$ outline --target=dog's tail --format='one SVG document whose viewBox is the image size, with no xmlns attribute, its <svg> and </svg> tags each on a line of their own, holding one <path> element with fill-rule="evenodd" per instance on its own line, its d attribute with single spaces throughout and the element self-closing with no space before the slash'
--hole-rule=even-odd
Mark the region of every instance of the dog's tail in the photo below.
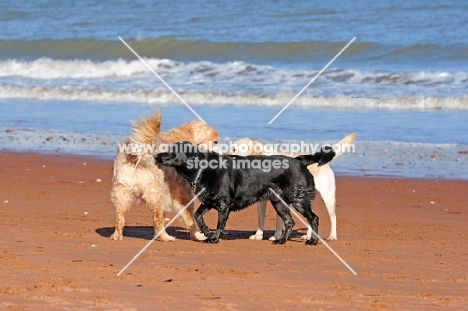
<svg viewBox="0 0 468 311">
<path fill-rule="evenodd" d="M 328 163 L 337 155 L 331 146 L 323 146 L 320 151 L 314 154 L 305 155 L 301 155 L 294 158 L 300 161 L 306 165 L 307 166 L 316 163 L 320 166 Z"/>
<path fill-rule="evenodd" d="M 157 138 L 160 132 L 161 125 L 162 123 L 162 119 L 160 110 L 156 110 L 153 114 L 145 117 L 137 121 L 133 121 L 131 125 L 132 133 L 129 138 L 130 148 L 129 152 L 132 157 L 132 162 L 136 162 L 137 167 L 144 155 L 150 154 L 150 155 L 155 153 L 156 149 Z M 144 162 L 141 163 L 144 165 Z"/>
<path fill-rule="evenodd" d="M 354 150 L 352 144 L 356 137 L 356 133 L 349 134 L 333 145 L 333 147 L 327 146 L 322 147 L 320 151 L 312 155 L 304 155 L 296 157 L 296 158 L 304 163 L 308 166 L 312 164 L 316 163 L 320 166 L 328 163 L 335 158 L 347 152 Z"/>
<path fill-rule="evenodd" d="M 130 138 L 131 143 L 143 145 L 155 143 L 157 136 L 159 135 L 162 122 L 162 119 L 160 110 L 156 110 L 153 114 L 143 118 L 137 121 L 133 121 L 131 125 L 132 131 Z"/>
<path fill-rule="evenodd" d="M 338 142 L 334 144 L 334 148 L 333 148 L 336 154 L 334 158 L 336 158 L 343 154 L 347 152 L 352 152 L 353 148 L 354 148 L 351 144 L 355 139 L 357 135 L 355 134 L 357 133 L 352 133 L 346 136 Z"/>
</svg>

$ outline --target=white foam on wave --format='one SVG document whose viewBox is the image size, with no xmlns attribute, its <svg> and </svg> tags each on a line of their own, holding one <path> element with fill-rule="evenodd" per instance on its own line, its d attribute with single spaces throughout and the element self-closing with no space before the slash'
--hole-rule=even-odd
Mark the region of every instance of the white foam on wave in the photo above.
<svg viewBox="0 0 468 311">
<path fill-rule="evenodd" d="M 48 58 L 40 58 L 32 61 L 14 60 L 0 61 L 0 98 L 52 100 L 77 100 L 97 102 L 117 102 L 151 104 L 172 104 L 180 102 L 139 60 L 110 60 L 101 62 L 88 60 L 56 60 Z M 328 69 L 293 104 L 299 107 L 346 108 L 361 109 L 366 108 L 401 109 L 468 109 L 466 90 L 468 86 L 468 72 L 388 72 L 380 71 Z M 166 59 L 148 58 L 147 63 L 175 89 L 189 103 L 195 105 L 238 105 L 283 106 L 287 103 L 317 74 L 319 70 L 294 70 L 262 65 L 257 65 L 239 61 L 218 64 L 209 61 L 189 62 L 185 63 Z"/>
<path fill-rule="evenodd" d="M 160 88 L 153 90 L 122 90 L 58 87 L 34 87 L 7 85 L 0 85 L 0 98 L 7 99 L 31 99 L 47 101 L 53 100 L 74 101 L 87 101 L 101 103 L 128 103 L 158 105 L 165 105 L 180 104 L 180 100 L 172 93 Z M 293 102 L 293 107 L 314 108 L 355 109 L 379 109 L 402 110 L 468 110 L 468 97 L 428 98 L 422 97 L 359 97 L 339 95 L 335 96 L 318 96 L 302 95 Z M 224 105 L 283 107 L 297 94 L 293 93 L 283 93 L 268 95 L 226 93 L 208 92 L 188 92 L 180 91 L 180 95 L 189 105 L 211 105 L 215 106 Z"/>
<path fill-rule="evenodd" d="M 216 63 L 208 61 L 188 62 L 181 62 L 165 59 L 145 58 L 145 60 L 158 74 L 183 78 L 187 84 L 203 81 L 219 80 L 224 81 L 236 81 L 239 76 L 247 81 L 252 82 L 285 83 L 297 81 L 308 81 L 317 74 L 320 68 L 289 69 L 263 65 L 251 64 L 241 61 L 236 61 L 224 63 Z M 108 78 L 138 76 L 151 73 L 140 60 L 126 60 L 122 59 L 102 61 L 82 60 L 57 60 L 44 57 L 30 61 L 11 59 L 0 62 L 0 77 L 20 77 L 29 79 L 98 78 Z M 468 85 L 468 72 L 443 72 L 433 71 L 399 72 L 360 70 L 343 70 L 330 68 L 321 75 L 320 83 L 374 84 L 421 84 L 425 85 L 456 84 Z"/>
<path fill-rule="evenodd" d="M 0 61 L 0 77 L 22 77 L 32 79 L 86 78 L 121 77 L 136 76 L 149 73 L 148 68 L 138 59 L 130 61 L 122 59 L 103 61 L 102 62 L 87 60 L 56 60 L 44 57 L 31 61 L 12 59 L 4 61 Z M 160 74 L 166 74 L 177 75 L 182 74 L 188 78 L 191 77 L 196 80 L 202 76 L 209 77 L 216 76 L 228 78 L 231 76 L 242 74 L 248 74 L 260 70 L 265 74 L 265 70 L 272 71 L 274 67 L 266 66 L 257 66 L 238 61 L 219 64 L 207 61 L 193 62 L 186 63 L 165 59 L 145 58 L 145 62 Z"/>
<path fill-rule="evenodd" d="M 48 58 L 42 58 L 32 61 L 26 61 L 14 59 L 0 62 L 0 77 L 22 77 L 32 79 L 47 79 L 70 78 L 87 78 L 110 77 L 115 77 L 130 76 L 145 73 L 147 69 L 144 66 L 139 60 L 129 61 L 121 60 L 113 61 L 95 62 L 88 60 L 55 60 Z"/>
</svg>

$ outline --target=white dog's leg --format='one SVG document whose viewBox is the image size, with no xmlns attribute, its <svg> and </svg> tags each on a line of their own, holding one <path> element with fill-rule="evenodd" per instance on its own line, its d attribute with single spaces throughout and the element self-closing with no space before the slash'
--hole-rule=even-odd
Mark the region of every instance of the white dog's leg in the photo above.
<svg viewBox="0 0 468 311">
<path fill-rule="evenodd" d="M 276 215 L 276 230 L 274 235 L 269 238 L 269 240 L 274 241 L 272 240 L 277 240 L 281 237 L 282 233 L 282 231 L 284 228 L 284 223 L 280 216 L 278 215 Z"/>
<path fill-rule="evenodd" d="M 337 240 L 337 226 L 336 211 L 335 213 L 336 207 L 336 184 L 335 177 L 334 173 L 328 165 L 329 170 L 326 170 L 324 176 L 326 180 L 325 188 L 319 190 L 322 197 L 330 218 L 331 224 L 330 236 L 326 239 L 330 241 L 333 240 Z"/>
<path fill-rule="evenodd" d="M 249 239 L 252 240 L 263 240 L 264 223 L 266 212 L 266 201 L 261 201 L 263 202 L 257 202 L 258 222 L 258 228 L 255 234 L 250 236 Z"/>
<path fill-rule="evenodd" d="M 324 165 L 318 175 L 314 177 L 316 190 L 319 191 L 323 200 L 330 218 L 331 224 L 331 228 L 329 237 L 325 240 L 337 240 L 336 210 L 336 183 L 334 173 L 328 165 Z M 310 239 L 312 233 L 309 229 L 307 235 L 302 236 L 303 239 Z"/>
<path fill-rule="evenodd" d="M 329 192 L 325 192 L 323 195 L 321 191 L 321 194 L 324 202 L 328 212 L 330 218 L 331 224 L 331 229 L 330 234 L 327 240 L 331 241 L 332 240 L 337 240 L 337 223 L 335 209 L 336 209 L 335 188 L 334 186 L 332 189 L 329 189 L 328 188 Z"/>
</svg>

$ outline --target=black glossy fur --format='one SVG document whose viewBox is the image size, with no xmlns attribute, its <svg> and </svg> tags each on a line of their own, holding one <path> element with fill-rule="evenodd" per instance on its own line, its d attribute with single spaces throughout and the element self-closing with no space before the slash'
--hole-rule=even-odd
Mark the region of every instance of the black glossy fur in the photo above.
<svg viewBox="0 0 468 311">
<path fill-rule="evenodd" d="M 314 196 L 314 183 L 312 175 L 307 171 L 307 166 L 313 163 L 325 164 L 332 160 L 335 154 L 331 148 L 327 152 L 322 150 L 314 155 L 307 155 L 294 158 L 279 155 L 267 156 L 251 156 L 247 157 L 223 155 L 213 152 L 204 151 L 187 142 L 179 142 L 170 146 L 170 151 L 156 155 L 155 159 L 158 164 L 174 167 L 179 174 L 190 182 L 194 181 L 199 170 L 197 166 L 190 168 L 190 163 L 196 159 L 200 160 L 217 161 L 225 164 L 226 168 L 206 168 L 202 170 L 196 183 L 195 194 L 205 188 L 207 189 L 198 197 L 202 204 L 195 213 L 195 218 L 201 231 L 208 237 L 209 230 L 203 219 L 204 214 L 214 207 L 218 212 L 218 218 L 217 229 L 214 235 L 204 242 L 217 243 L 224 229 L 230 212 L 241 210 L 258 201 L 270 200 L 277 213 L 284 221 L 285 229 L 280 239 L 272 242 L 276 244 L 285 244 L 295 224 L 290 214 L 289 208 L 282 203 L 269 189 L 275 190 L 287 204 L 291 204 L 300 213 L 306 218 L 314 231 L 318 233 L 318 217 L 311 211 L 311 206 Z M 288 167 L 272 168 L 268 173 L 260 168 L 236 168 L 237 161 L 246 159 L 250 161 L 257 160 L 278 160 L 282 163 L 288 162 Z M 306 244 L 317 244 L 318 238 L 313 236 Z"/>
</svg>

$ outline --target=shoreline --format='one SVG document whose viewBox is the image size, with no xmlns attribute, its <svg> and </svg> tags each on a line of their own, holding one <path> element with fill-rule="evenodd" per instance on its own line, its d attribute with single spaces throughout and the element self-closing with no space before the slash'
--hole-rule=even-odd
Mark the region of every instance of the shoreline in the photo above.
<svg viewBox="0 0 468 311">
<path fill-rule="evenodd" d="M 332 163 L 331 165 L 336 177 L 350 178 L 377 179 L 384 179 L 415 180 L 432 180 L 468 182 L 468 179 L 465 179 L 457 177 L 449 178 L 451 177 L 436 176 L 432 177 L 428 176 L 420 177 L 422 176 L 406 176 L 386 174 L 371 174 L 361 170 L 361 171 L 352 172 L 348 171 L 344 172 L 339 170 L 343 165 L 338 165 L 338 171 L 335 167 L 337 163 Z M 24 156 L 31 155 L 49 157 L 62 157 L 72 159 L 89 159 L 99 161 L 108 162 L 112 165 L 115 156 L 105 155 L 98 155 L 92 154 L 88 155 L 78 154 L 43 150 L 45 151 L 20 151 L 14 150 L 12 151 L 4 149 L 0 149 L 0 156 L 7 154 Z M 346 165 L 352 163 L 352 160 L 346 160 Z M 340 156 L 340 160 L 346 156 Z"/>
<path fill-rule="evenodd" d="M 467 302 L 468 276 L 459 273 L 468 267 L 468 256 L 465 245 L 468 214 L 467 181 L 353 177 L 337 176 L 337 202 L 338 240 L 328 243 L 357 273 L 355 277 L 323 245 L 305 246 L 300 237 L 307 229 L 297 220 L 290 240 L 284 245 L 273 245 L 269 240 L 253 241 L 248 239 L 257 227 L 257 212 L 254 206 L 231 215 L 227 224 L 226 233 L 218 244 L 210 245 L 192 241 L 178 219 L 167 231 L 178 239 L 174 242 L 155 242 L 118 278 L 117 273 L 151 240 L 153 233 L 151 213 L 147 209 L 135 206 L 127 214 L 123 241 L 111 241 L 109 237 L 115 224 L 115 213 L 109 197 L 113 172 L 112 161 L 79 156 L 8 153 L 1 151 L 0 216 L 3 220 L 1 240 L 2 246 L 0 272 L 5 280 L 0 286 L 2 308 L 20 307 L 26 310 L 97 309 L 170 309 L 176 307 L 186 308 L 245 309 L 327 308 L 344 309 L 407 309 L 440 308 L 463 309 Z M 325 237 L 330 231 L 329 218 L 318 194 L 312 209 L 320 218 L 319 234 Z M 265 224 L 265 237 L 272 235 L 275 225 L 275 212 L 268 206 Z M 215 228 L 217 213 L 212 211 L 206 214 L 206 221 L 210 228 Z M 167 217 L 172 218 L 175 213 L 168 213 Z"/>
</svg>

